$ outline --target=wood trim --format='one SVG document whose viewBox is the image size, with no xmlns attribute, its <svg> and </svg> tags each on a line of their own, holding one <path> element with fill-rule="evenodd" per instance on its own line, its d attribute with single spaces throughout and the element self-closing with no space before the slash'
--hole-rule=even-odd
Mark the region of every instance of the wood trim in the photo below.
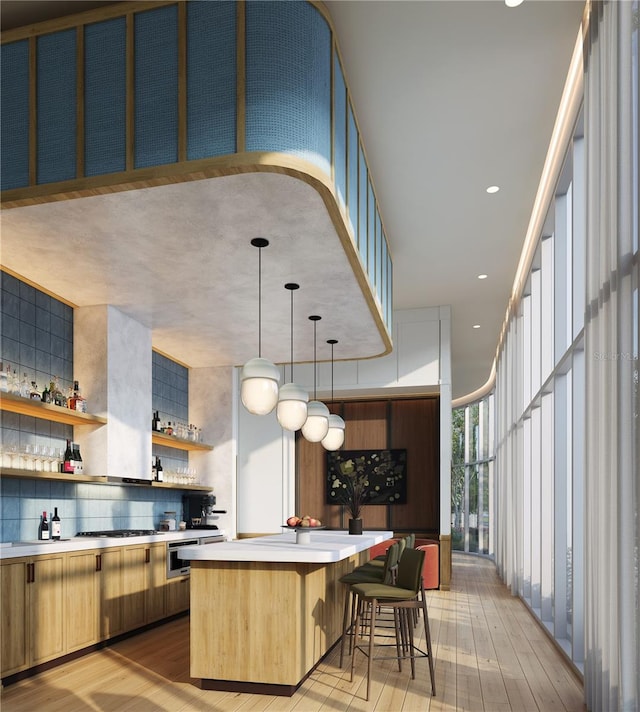
<svg viewBox="0 0 640 712">
<path fill-rule="evenodd" d="M 439 536 L 440 546 L 440 590 L 449 591 L 451 587 L 452 575 L 452 558 L 451 535 L 442 534 Z"/>
<path fill-rule="evenodd" d="M 107 419 L 101 416 L 84 413 L 55 405 L 32 400 L 4 392 L 0 401 L 0 410 L 26 415 L 50 421 L 74 425 L 101 425 L 107 423 Z"/>
<path fill-rule="evenodd" d="M 246 5 L 244 0 L 238 0 L 237 5 L 236 26 L 236 60 L 237 64 L 236 69 L 236 151 L 238 154 L 246 152 Z"/>
<path fill-rule="evenodd" d="M 85 155 L 84 151 L 85 143 L 85 84 L 84 61 L 84 26 L 78 26 L 76 33 L 76 177 L 80 178 L 84 177 L 85 171 Z"/>
<path fill-rule="evenodd" d="M 35 37 L 29 38 L 29 185 L 34 187 L 37 183 L 37 46 Z"/>
<path fill-rule="evenodd" d="M 134 16 L 132 12 L 126 14 L 126 155 L 125 164 L 127 172 L 134 170 L 135 115 L 135 74 L 134 53 L 135 39 Z"/>
<path fill-rule="evenodd" d="M 178 161 L 182 162 L 187 160 L 187 45 L 187 13 L 186 2 L 181 1 L 178 5 L 178 138 Z"/>
</svg>

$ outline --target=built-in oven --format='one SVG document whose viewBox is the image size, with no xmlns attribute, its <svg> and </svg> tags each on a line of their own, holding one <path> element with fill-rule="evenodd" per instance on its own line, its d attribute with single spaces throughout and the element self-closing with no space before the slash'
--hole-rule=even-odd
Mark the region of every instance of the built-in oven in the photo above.
<svg viewBox="0 0 640 712">
<path fill-rule="evenodd" d="M 180 548 L 191 546 L 198 546 L 201 542 L 197 539 L 186 539 L 184 540 L 167 542 L 167 578 L 171 578 L 188 575 L 190 574 L 190 561 L 179 557 Z"/>
</svg>

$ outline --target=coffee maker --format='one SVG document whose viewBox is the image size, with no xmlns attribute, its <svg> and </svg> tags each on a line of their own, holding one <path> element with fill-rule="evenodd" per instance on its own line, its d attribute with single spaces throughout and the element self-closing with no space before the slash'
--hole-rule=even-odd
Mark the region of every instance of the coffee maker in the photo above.
<svg viewBox="0 0 640 712">
<path fill-rule="evenodd" d="M 226 510 L 215 510 L 216 498 L 214 495 L 206 495 L 198 494 L 196 495 L 183 495 L 183 518 L 186 523 L 188 529 L 199 529 L 214 530 L 218 528 L 215 522 L 219 518 L 218 514 L 225 514 Z"/>
</svg>

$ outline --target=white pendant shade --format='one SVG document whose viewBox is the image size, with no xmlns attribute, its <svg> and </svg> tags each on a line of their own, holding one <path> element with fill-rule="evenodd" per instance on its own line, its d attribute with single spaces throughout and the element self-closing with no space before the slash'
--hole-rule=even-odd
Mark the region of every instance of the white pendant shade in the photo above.
<svg viewBox="0 0 640 712">
<path fill-rule="evenodd" d="M 323 403 L 316 400 L 308 402 L 308 415 L 306 420 L 301 429 L 303 435 L 308 442 L 319 442 L 326 436 L 329 429 L 329 411 L 327 406 Z"/>
<path fill-rule="evenodd" d="M 277 407 L 277 419 L 283 429 L 294 431 L 299 430 L 305 422 L 307 418 L 307 405 L 309 398 L 308 393 L 301 387 L 294 383 L 286 383 L 280 388 Z"/>
<path fill-rule="evenodd" d="M 246 409 L 251 413 L 258 415 L 266 415 L 274 409 L 278 400 L 278 389 L 280 377 L 280 371 L 274 364 L 265 359 L 259 357 L 250 360 L 243 367 L 241 373 L 241 400 Z"/>
<path fill-rule="evenodd" d="M 333 451 L 338 450 L 344 442 L 345 436 L 345 423 L 342 417 L 334 414 L 329 414 L 329 427 L 327 435 L 322 439 L 321 444 L 326 450 Z"/>
</svg>

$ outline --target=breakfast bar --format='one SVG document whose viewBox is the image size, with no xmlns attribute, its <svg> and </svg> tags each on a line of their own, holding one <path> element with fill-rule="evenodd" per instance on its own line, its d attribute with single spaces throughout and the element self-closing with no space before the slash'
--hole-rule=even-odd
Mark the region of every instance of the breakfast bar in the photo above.
<svg viewBox="0 0 640 712">
<path fill-rule="evenodd" d="M 360 535 L 350 535 L 342 531 L 311 530 L 309 544 L 296 544 L 296 532 L 286 531 L 282 534 L 183 549 L 181 556 L 191 561 L 190 673 L 192 677 L 201 679 L 203 688 L 291 696 L 322 658 L 341 637 L 343 590 L 340 578 L 368 558 L 368 548 L 393 537 L 392 531 L 370 531 Z"/>
</svg>

